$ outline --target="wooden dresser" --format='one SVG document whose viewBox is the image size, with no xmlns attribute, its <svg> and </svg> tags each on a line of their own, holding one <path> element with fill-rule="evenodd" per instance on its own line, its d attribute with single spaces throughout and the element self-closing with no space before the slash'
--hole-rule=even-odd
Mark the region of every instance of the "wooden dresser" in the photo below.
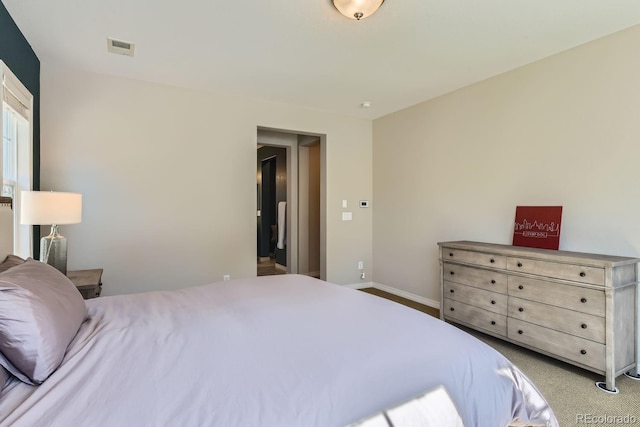
<svg viewBox="0 0 640 427">
<path fill-rule="evenodd" d="M 463 325 L 600 374 L 605 375 L 606 381 L 599 386 L 615 393 L 615 377 L 627 371 L 637 372 L 637 349 L 638 329 L 636 317 L 638 270 L 640 259 L 624 257 L 530 248 L 464 241 L 440 243 L 441 289 L 441 319 Z"/>
</svg>

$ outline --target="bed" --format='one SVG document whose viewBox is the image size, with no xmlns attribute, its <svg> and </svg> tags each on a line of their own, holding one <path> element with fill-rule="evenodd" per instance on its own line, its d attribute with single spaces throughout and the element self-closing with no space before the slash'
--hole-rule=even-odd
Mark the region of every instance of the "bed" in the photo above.
<svg viewBox="0 0 640 427">
<path fill-rule="evenodd" d="M 378 297 L 305 276 L 285 275 L 233 280 L 177 290 L 82 300 L 85 312 L 62 353 L 62 360 L 50 371 L 16 367 L 9 348 L 0 360 L 1 365 L 18 371 L 16 375 L 3 372 L 6 379 L 0 395 L 0 426 L 323 426 L 491 426 L 558 425 L 551 409 L 531 382 L 504 357 L 469 334 L 424 313 Z M 0 273 L 0 340 L 11 340 L 7 317 L 24 315 L 8 305 L 22 289 L 10 288 L 28 276 L 40 284 L 23 295 L 23 299 L 31 298 L 45 286 L 54 286 L 59 304 L 73 298 L 73 305 L 55 319 L 47 319 L 42 308 L 29 316 L 44 316 L 48 322 L 65 323 L 67 314 L 81 309 L 73 296 L 59 297 L 70 289 L 63 275 L 47 265 L 29 259 Z M 60 306 L 51 311 L 60 314 Z"/>
</svg>

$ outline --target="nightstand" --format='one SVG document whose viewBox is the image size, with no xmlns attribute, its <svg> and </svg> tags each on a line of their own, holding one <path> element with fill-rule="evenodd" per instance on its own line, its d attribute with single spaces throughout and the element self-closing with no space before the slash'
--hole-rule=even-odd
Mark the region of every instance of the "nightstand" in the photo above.
<svg viewBox="0 0 640 427">
<path fill-rule="evenodd" d="M 84 299 L 99 297 L 101 292 L 102 286 L 101 278 L 103 269 L 89 269 L 85 270 L 76 270 L 67 272 L 67 276 L 74 284 L 82 295 Z"/>
</svg>

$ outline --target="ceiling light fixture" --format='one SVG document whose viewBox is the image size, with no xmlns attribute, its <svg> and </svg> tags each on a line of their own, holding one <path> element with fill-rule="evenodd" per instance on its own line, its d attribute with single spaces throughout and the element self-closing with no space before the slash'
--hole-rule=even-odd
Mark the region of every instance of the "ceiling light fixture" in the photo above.
<svg viewBox="0 0 640 427">
<path fill-rule="evenodd" d="M 332 0 L 335 7 L 345 16 L 352 19 L 360 20 L 369 16 L 376 12 L 385 0 Z"/>
</svg>

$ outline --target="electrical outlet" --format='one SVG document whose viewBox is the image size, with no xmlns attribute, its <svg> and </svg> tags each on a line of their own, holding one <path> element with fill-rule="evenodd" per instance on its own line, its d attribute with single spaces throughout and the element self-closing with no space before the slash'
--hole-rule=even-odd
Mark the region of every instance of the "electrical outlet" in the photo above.
<svg viewBox="0 0 640 427">
<path fill-rule="evenodd" d="M 359 261 L 358 264 L 358 268 L 359 270 L 363 270 L 364 269 L 363 265 L 363 261 Z"/>
<path fill-rule="evenodd" d="M 231 275 L 224 275 L 223 278 L 224 281 L 229 281 L 231 277 L 229 276 Z"/>
<path fill-rule="evenodd" d="M 365 278 L 365 272 L 363 271 L 360 276 L 360 279 L 364 280 Z"/>
</svg>

